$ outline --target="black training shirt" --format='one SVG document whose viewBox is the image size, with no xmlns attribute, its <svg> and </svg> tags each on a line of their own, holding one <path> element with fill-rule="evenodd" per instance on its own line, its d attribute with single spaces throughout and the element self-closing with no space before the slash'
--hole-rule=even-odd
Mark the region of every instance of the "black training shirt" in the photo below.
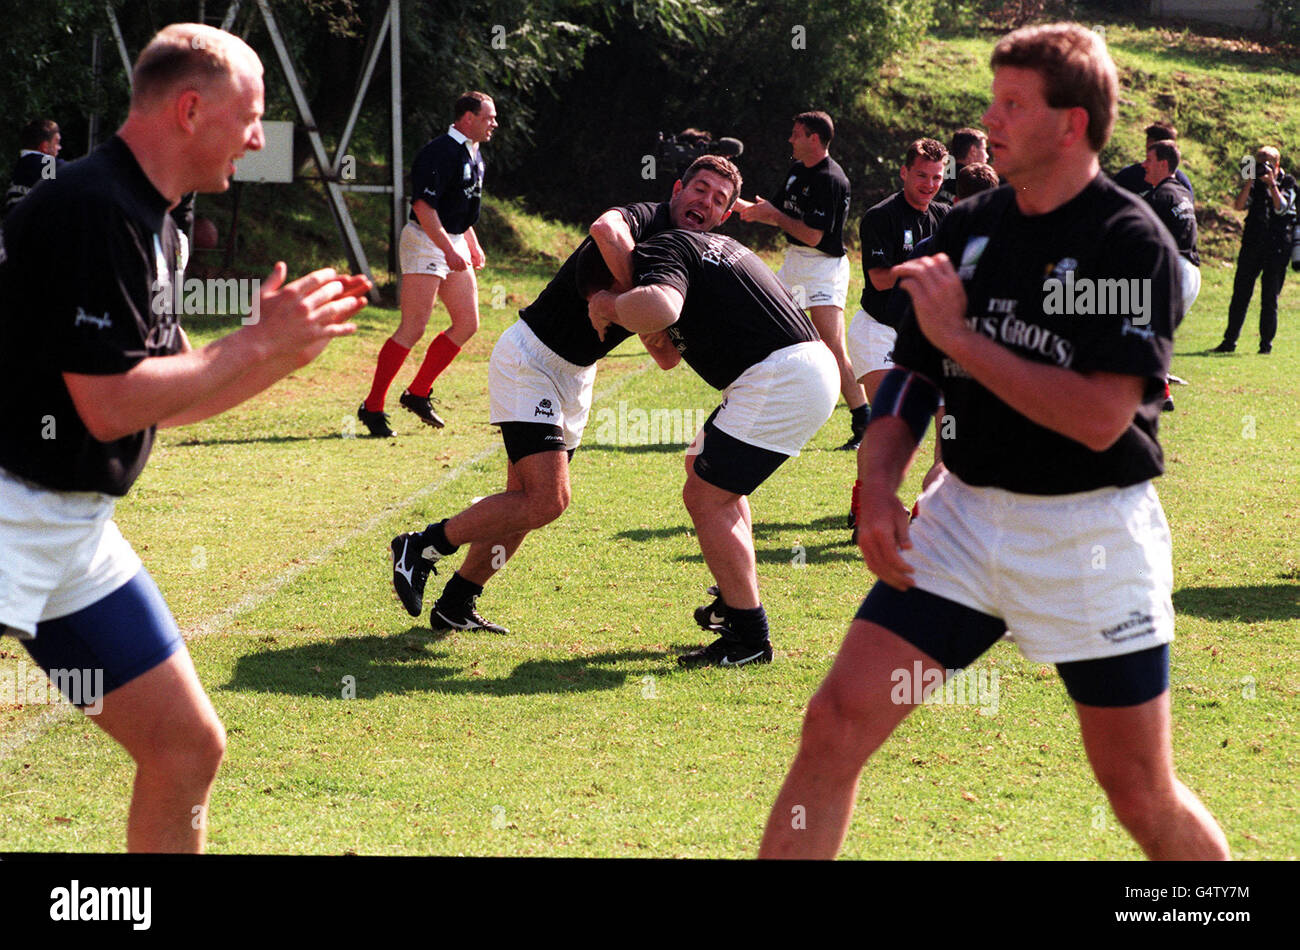
<svg viewBox="0 0 1300 950">
<path fill-rule="evenodd" d="M 806 225 L 823 232 L 816 249 L 834 257 L 845 255 L 842 232 L 850 201 L 850 185 L 842 168 L 828 155 L 811 168 L 798 161 L 792 165 L 784 181 L 777 205 L 784 213 L 801 221 Z M 786 233 L 788 243 L 805 247 L 809 245 Z"/>
<path fill-rule="evenodd" d="M 683 293 L 684 302 L 680 318 L 666 331 L 685 361 L 710 385 L 719 390 L 727 388 L 741 373 L 779 349 L 820 339 L 812 323 L 771 269 L 747 248 L 727 236 L 670 229 L 638 245 L 633 254 L 637 285 L 667 285 Z"/>
<path fill-rule="evenodd" d="M 633 334 L 618 325 L 609 326 L 603 342 L 597 335 L 588 318 L 588 305 L 579 293 L 575 276 L 578 254 L 592 240 L 589 236 L 560 268 L 556 275 L 532 303 L 520 312 L 520 317 L 549 349 L 570 363 L 581 366 L 592 365 Z M 668 203 L 643 202 L 616 208 L 626 221 L 633 240 L 637 242 L 672 227 Z"/>
<path fill-rule="evenodd" d="M 1144 195 L 1151 190 L 1152 186 L 1146 182 L 1146 172 L 1143 163 L 1135 163 L 1125 167 L 1113 175 L 1112 179 L 1115 184 L 1135 194 Z M 1176 169 L 1173 174 L 1177 181 L 1185 187 L 1194 200 L 1194 187 L 1181 167 Z"/>
<path fill-rule="evenodd" d="M 917 243 L 933 234 L 949 210 L 949 206 L 932 200 L 925 212 L 919 212 L 906 201 L 903 192 L 899 191 L 871 208 L 864 214 L 860 226 L 860 234 L 865 283 L 861 298 L 861 307 L 872 318 L 886 325 L 894 326 L 889 322 L 888 303 L 892 289 L 878 290 L 872 283 L 868 271 L 875 268 L 892 267 L 909 259 Z"/>
<path fill-rule="evenodd" d="M 941 438 L 942 461 L 966 483 L 1037 495 L 1057 495 L 1139 483 L 1164 471 L 1157 430 L 1172 345 L 1173 314 L 1180 311 L 1180 300 L 1173 241 L 1146 204 L 1099 174 L 1078 196 L 1048 214 L 1029 217 L 1020 213 L 1009 185 L 960 202 L 940 227 L 932 249 L 948 254 L 966 285 L 968 325 L 1022 358 L 1084 373 L 1100 371 L 1145 377 L 1145 398 L 1130 426 L 1113 446 L 1100 453 L 1029 420 L 982 386 L 925 338 L 908 306 L 894 351 L 894 362 L 937 381 L 944 395 L 947 438 Z"/>
<path fill-rule="evenodd" d="M 1243 228 L 1242 245 L 1248 247 L 1262 247 L 1272 249 L 1280 249 L 1290 246 L 1292 228 L 1296 220 L 1297 182 L 1291 175 L 1285 174 L 1276 180 L 1284 205 L 1280 210 L 1274 207 L 1270 189 L 1260 180 L 1255 180 L 1249 194 L 1247 216 Z"/>
<path fill-rule="evenodd" d="M 1200 260 L 1197 248 L 1198 230 L 1192 195 L 1172 176 L 1159 183 L 1144 196 L 1161 222 L 1170 233 L 1180 254 L 1199 267 Z"/>
<path fill-rule="evenodd" d="M 4 197 L 3 215 L 7 215 L 33 188 L 57 176 L 69 163 L 50 155 L 33 150 L 21 155 L 14 167 L 10 183 Z"/>
<path fill-rule="evenodd" d="M 480 150 L 471 151 L 468 142 L 461 142 L 448 133 L 431 140 L 417 154 L 411 171 L 412 195 L 411 221 L 419 222 L 414 209 L 414 201 L 422 200 L 436 210 L 444 229 L 451 234 L 464 233 L 478 221 L 485 167 Z"/>
<path fill-rule="evenodd" d="M 183 264 L 175 223 L 167 213 L 169 202 L 154 188 L 123 141 L 115 136 L 91 155 L 65 167 L 54 180 L 33 191 L 5 220 L 0 251 L 0 406 L 0 468 L 51 489 L 124 495 L 144 467 L 155 436 L 153 428 L 104 444 L 89 435 L 70 398 L 61 374 L 112 375 L 126 373 L 147 356 L 177 354 L 183 347 L 179 323 L 167 304 L 172 298 L 172 283 Z"/>
</svg>

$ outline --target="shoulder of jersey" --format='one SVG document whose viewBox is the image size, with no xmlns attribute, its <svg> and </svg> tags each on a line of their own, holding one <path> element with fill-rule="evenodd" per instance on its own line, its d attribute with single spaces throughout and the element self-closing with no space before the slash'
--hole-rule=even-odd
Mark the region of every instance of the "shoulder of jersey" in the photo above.
<svg viewBox="0 0 1300 950">
<path fill-rule="evenodd" d="M 864 214 L 864 216 L 876 212 L 884 212 L 898 196 L 902 192 L 895 192 L 890 194 L 870 207 Z"/>
</svg>

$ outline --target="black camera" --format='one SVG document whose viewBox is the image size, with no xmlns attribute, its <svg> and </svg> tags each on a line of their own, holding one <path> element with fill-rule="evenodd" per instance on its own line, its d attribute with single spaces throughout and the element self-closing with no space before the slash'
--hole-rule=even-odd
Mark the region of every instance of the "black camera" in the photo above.
<svg viewBox="0 0 1300 950">
<path fill-rule="evenodd" d="M 693 128 L 688 128 L 676 133 L 658 133 L 656 159 L 664 168 L 673 170 L 675 180 L 680 177 L 694 160 L 705 154 L 710 154 L 730 158 L 738 157 L 743 151 L 743 143 L 739 139 L 727 137 L 714 139 L 709 132 Z"/>
</svg>

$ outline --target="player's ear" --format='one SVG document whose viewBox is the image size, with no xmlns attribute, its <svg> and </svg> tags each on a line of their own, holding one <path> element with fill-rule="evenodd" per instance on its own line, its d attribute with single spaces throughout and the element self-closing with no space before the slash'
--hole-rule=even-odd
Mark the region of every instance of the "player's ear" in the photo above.
<svg viewBox="0 0 1300 950">
<path fill-rule="evenodd" d="M 676 197 L 681 191 L 683 187 L 683 182 L 679 179 L 674 183 L 672 193 L 673 197 Z"/>
<path fill-rule="evenodd" d="M 175 98 L 173 102 L 174 115 L 179 126 L 187 132 L 193 132 L 199 109 L 200 95 L 198 91 L 193 89 L 187 89 Z"/>
<path fill-rule="evenodd" d="M 1088 134 L 1089 118 L 1087 110 L 1082 107 L 1072 107 L 1067 114 L 1067 145 L 1082 139 L 1087 139 Z"/>
</svg>

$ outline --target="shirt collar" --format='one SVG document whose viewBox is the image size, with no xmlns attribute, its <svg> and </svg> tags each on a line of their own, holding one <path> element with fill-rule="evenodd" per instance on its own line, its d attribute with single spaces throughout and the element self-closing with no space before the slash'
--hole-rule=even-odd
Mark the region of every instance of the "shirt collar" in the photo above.
<svg viewBox="0 0 1300 950">
<path fill-rule="evenodd" d="M 470 140 L 453 125 L 449 127 L 447 134 L 454 140 L 463 145 L 469 150 L 472 155 L 477 155 L 478 149 L 478 145 Z"/>
</svg>

